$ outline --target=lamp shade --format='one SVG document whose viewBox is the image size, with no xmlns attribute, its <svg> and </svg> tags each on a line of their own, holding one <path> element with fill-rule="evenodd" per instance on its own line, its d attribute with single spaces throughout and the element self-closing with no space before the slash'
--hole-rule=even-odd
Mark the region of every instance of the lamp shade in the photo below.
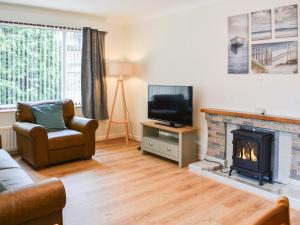
<svg viewBox="0 0 300 225">
<path fill-rule="evenodd" d="M 128 61 L 113 61 L 115 62 L 111 62 L 109 66 L 109 75 L 114 76 L 123 76 L 134 75 L 134 67 L 133 63 L 132 63 Z"/>
</svg>

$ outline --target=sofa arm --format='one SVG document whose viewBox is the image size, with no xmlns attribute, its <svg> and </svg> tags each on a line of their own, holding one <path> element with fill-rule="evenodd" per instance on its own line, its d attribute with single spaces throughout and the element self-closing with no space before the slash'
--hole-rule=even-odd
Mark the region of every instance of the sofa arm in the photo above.
<svg viewBox="0 0 300 225">
<path fill-rule="evenodd" d="M 42 138 L 47 137 L 47 131 L 43 126 L 31 123 L 25 122 L 16 122 L 15 124 L 14 122 L 13 128 L 16 132 L 17 133 L 23 136 L 25 136 L 31 138 Z"/>
<path fill-rule="evenodd" d="M 97 120 L 92 119 L 88 119 L 79 117 L 73 117 L 70 123 L 69 127 L 70 129 L 75 130 L 81 132 L 85 134 L 94 133 L 98 127 L 99 125 L 97 121 Z"/>
<path fill-rule="evenodd" d="M 2 192 L 0 195 L 0 218 L 1 224 L 10 225 L 16 225 L 24 223 L 28 221 L 48 215 L 52 213 L 62 211 L 65 205 L 66 201 L 65 189 L 62 183 L 58 178 L 52 178 L 47 180 L 35 183 L 19 188 Z"/>
</svg>

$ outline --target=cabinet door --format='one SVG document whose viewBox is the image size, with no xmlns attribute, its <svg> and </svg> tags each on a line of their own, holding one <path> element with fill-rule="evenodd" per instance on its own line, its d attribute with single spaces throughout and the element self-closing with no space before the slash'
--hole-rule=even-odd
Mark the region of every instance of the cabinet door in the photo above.
<svg viewBox="0 0 300 225">
<path fill-rule="evenodd" d="M 143 137 L 142 142 L 142 146 L 143 150 L 144 150 L 155 153 L 159 152 L 159 141 L 154 139 L 155 138 L 147 137 Z"/>
</svg>

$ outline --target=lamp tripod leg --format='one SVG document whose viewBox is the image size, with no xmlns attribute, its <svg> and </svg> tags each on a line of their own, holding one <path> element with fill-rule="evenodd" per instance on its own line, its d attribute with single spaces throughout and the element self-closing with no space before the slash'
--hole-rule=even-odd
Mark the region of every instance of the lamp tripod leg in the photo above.
<svg viewBox="0 0 300 225">
<path fill-rule="evenodd" d="M 126 100 L 125 95 L 124 84 L 124 80 L 119 81 L 121 82 L 121 90 L 122 94 L 123 106 L 123 110 L 125 125 L 125 139 L 127 145 L 128 143 L 129 132 L 128 127 L 129 122 L 128 119 L 128 114 Z"/>
<path fill-rule="evenodd" d="M 107 132 L 106 136 L 106 140 L 110 139 L 109 138 L 109 136 L 111 128 L 112 120 L 115 107 L 116 99 L 119 87 L 120 80 L 118 80 L 117 83 L 113 99 L 112 109 L 110 115 L 109 119 Z"/>
</svg>

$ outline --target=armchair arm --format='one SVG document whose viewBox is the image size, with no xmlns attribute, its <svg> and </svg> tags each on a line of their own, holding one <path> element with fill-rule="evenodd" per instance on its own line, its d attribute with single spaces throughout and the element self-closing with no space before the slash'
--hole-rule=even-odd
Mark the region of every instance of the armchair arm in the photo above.
<svg viewBox="0 0 300 225">
<path fill-rule="evenodd" d="M 98 127 L 99 125 L 97 121 L 98 120 L 93 119 L 89 119 L 78 117 L 73 117 L 71 121 L 69 126 L 71 130 L 72 129 L 81 132 L 85 134 L 91 133 L 92 132 L 94 133 Z"/>
<path fill-rule="evenodd" d="M 48 215 L 52 213 L 61 211 L 64 207 L 66 202 L 66 198 L 64 186 L 60 180 L 56 178 L 52 178 L 47 180 L 35 183 L 19 188 L 2 192 L 0 195 L 0 221 L 7 225 L 16 225 L 21 224 L 28 221 Z M 59 223 L 61 221 L 56 221 Z"/>
<path fill-rule="evenodd" d="M 36 124 L 25 122 L 17 122 L 13 124 L 13 128 L 16 132 L 17 136 L 17 145 L 18 151 L 22 157 L 36 168 L 41 168 L 48 164 L 48 135 L 46 129 L 42 126 Z"/>
<path fill-rule="evenodd" d="M 84 158 L 86 159 L 90 159 L 95 153 L 95 132 L 99 125 L 97 120 L 91 119 L 82 118 L 78 117 L 73 117 L 69 125 L 69 129 L 72 129 L 80 132 L 84 134 L 86 142 L 85 145 Z"/>
<path fill-rule="evenodd" d="M 17 133 L 27 137 L 34 138 L 47 137 L 47 132 L 45 128 L 43 126 L 31 123 L 25 122 L 16 122 L 15 124 L 14 122 L 13 128 Z"/>
</svg>

